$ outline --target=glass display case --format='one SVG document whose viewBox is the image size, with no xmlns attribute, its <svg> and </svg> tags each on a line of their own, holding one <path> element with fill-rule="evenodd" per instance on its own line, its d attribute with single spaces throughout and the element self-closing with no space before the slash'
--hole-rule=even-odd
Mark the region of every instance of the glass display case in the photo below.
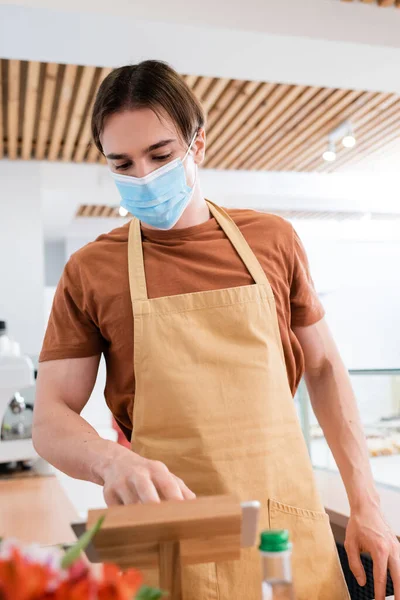
<svg viewBox="0 0 400 600">
<path fill-rule="evenodd" d="M 400 369 L 378 369 L 376 370 L 350 370 L 349 372 L 359 408 L 368 446 L 373 474 L 377 482 L 400 488 Z M 337 470 L 335 462 L 312 410 L 304 379 L 300 385 L 295 399 L 304 434 L 313 465 L 317 467 Z"/>
</svg>

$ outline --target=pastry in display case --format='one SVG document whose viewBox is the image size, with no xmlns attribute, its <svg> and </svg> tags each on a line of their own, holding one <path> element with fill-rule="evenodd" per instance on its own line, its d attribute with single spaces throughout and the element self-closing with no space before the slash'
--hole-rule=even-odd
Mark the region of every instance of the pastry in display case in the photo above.
<svg viewBox="0 0 400 600">
<path fill-rule="evenodd" d="M 400 471 L 400 369 L 373 369 L 369 370 L 350 370 L 349 373 L 361 415 L 375 479 L 400 487 L 400 479 L 398 475 Z M 313 413 L 305 384 L 302 380 L 296 397 L 304 434 L 314 466 L 322 468 L 336 469 L 333 457 L 329 449 L 322 430 Z"/>
</svg>

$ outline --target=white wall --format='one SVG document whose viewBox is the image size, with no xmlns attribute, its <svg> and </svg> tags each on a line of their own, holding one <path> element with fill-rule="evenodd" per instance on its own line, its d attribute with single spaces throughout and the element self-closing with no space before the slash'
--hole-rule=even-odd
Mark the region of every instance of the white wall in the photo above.
<svg viewBox="0 0 400 600">
<path fill-rule="evenodd" d="M 399 274 L 400 256 L 400 241 L 377 241 L 325 240 L 305 234 L 301 237 L 308 251 L 312 272 L 317 288 L 325 293 L 323 298 L 328 320 L 347 366 L 351 369 L 367 369 L 400 368 L 400 278 Z M 302 228 L 298 224 L 297 229 L 300 233 Z"/>
<path fill-rule="evenodd" d="M 66 260 L 66 247 L 65 240 L 49 240 L 44 242 L 45 277 L 45 287 L 51 287 L 56 286 L 61 276 Z"/>
<path fill-rule="evenodd" d="M 39 175 L 35 163 L 25 164 L 22 177 L 19 163 L 0 162 L 0 317 L 8 322 L 10 333 L 21 345 L 23 352 L 34 355 L 39 354 L 44 330 L 44 255 L 40 187 Z"/>
</svg>

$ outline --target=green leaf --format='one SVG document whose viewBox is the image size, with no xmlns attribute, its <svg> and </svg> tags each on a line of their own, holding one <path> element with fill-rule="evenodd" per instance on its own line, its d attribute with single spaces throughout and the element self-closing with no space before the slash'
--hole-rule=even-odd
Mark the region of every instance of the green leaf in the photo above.
<svg viewBox="0 0 400 600">
<path fill-rule="evenodd" d="M 101 516 L 95 524 L 90 530 L 85 532 L 71 548 L 67 551 L 62 560 L 61 565 L 62 569 L 68 569 L 80 556 L 82 551 L 84 551 L 98 532 L 102 526 L 105 516 Z"/>
<path fill-rule="evenodd" d="M 168 595 L 167 594 L 161 590 L 153 588 L 151 588 L 147 586 L 142 586 L 139 591 L 135 598 L 135 600 L 158 600 L 164 596 Z"/>
</svg>

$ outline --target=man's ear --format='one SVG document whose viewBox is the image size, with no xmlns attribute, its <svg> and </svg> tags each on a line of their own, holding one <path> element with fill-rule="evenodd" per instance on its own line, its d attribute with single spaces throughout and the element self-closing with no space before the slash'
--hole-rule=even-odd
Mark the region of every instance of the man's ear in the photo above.
<svg viewBox="0 0 400 600">
<path fill-rule="evenodd" d="M 201 165 L 205 158 L 206 140 L 206 136 L 204 128 L 199 129 L 197 137 L 193 145 L 194 156 L 194 160 L 197 165 Z"/>
</svg>

